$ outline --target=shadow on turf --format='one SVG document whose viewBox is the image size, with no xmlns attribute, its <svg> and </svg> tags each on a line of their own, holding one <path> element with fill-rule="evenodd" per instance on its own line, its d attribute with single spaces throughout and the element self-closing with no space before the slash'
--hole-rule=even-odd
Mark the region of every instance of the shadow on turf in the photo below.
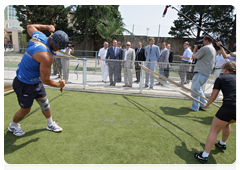
<svg viewBox="0 0 240 170">
<path fill-rule="evenodd" d="M 122 95 L 124 99 L 125 99 L 132 104 L 141 111 L 145 113 L 146 114 L 160 126 L 162 127 L 182 142 L 182 146 L 176 146 L 175 149 L 175 154 L 185 161 L 188 164 L 195 164 L 202 163 L 194 157 L 194 153 L 197 152 L 202 152 L 204 150 L 205 144 L 201 143 L 200 141 L 180 127 L 164 118 L 158 114 L 147 108 L 134 100 L 129 98 L 126 96 Z M 190 150 L 188 150 L 188 149 L 185 142 L 184 143 L 181 139 L 168 129 L 162 125 L 150 115 L 147 112 L 148 112 L 152 113 L 160 118 L 166 122 L 167 122 L 174 126 L 183 132 L 187 134 L 199 142 L 203 149 L 202 150 L 202 151 L 197 151 L 197 150 L 193 148 Z M 216 161 L 212 155 L 214 155 L 220 152 L 224 152 L 223 151 L 217 148 L 214 150 L 212 150 L 210 156 L 209 154 L 208 164 L 216 164 Z M 178 115 L 183 115 L 187 114 L 190 110 L 187 112 L 179 113 L 177 112 Z M 183 152 L 184 150 L 189 151 L 187 152 Z M 168 110 L 170 110 L 170 108 L 165 109 Z M 147 111 L 146 113 L 145 110 L 147 110 Z M 176 116 L 176 114 L 173 115 Z"/>
<path fill-rule="evenodd" d="M 129 97 L 122 95 L 124 99 L 125 99 L 136 107 L 141 111 L 146 114 L 160 126 L 162 127 L 174 136 L 179 140 L 183 142 L 181 139 L 168 129 L 162 125 L 149 114 L 147 113 L 148 112 L 152 113 L 160 118 L 166 122 L 174 126 L 178 129 L 190 136 L 199 142 L 201 142 L 191 134 L 175 124 L 161 116 L 155 112 L 154 112 L 146 107 L 142 105 L 134 100 L 129 98 Z M 145 110 L 147 111 L 146 113 Z"/>
<path fill-rule="evenodd" d="M 19 145 L 15 145 L 14 143 L 19 139 L 25 138 L 33 135 L 37 133 L 39 133 L 43 131 L 46 131 L 45 127 L 44 129 L 37 129 L 27 132 L 26 132 L 24 136 L 18 137 L 13 135 L 12 132 L 7 131 L 6 133 L 5 131 L 4 140 L 4 155 L 6 155 L 14 152 L 20 149 L 33 142 L 36 142 L 40 139 L 38 138 L 32 139 L 26 142 Z"/>
<path fill-rule="evenodd" d="M 34 113 L 38 111 L 39 109 L 40 111 L 40 107 L 37 107 L 37 108 L 33 110 L 23 118 L 25 119 L 30 116 Z M 57 96 L 49 100 L 50 105 L 51 103 L 51 102 L 58 98 L 59 97 L 66 93 L 69 93 L 65 91 L 63 92 Z M 8 128 L 4 129 L 4 131 L 8 130 L 6 129 Z"/>
<path fill-rule="evenodd" d="M 186 116 L 184 115 L 186 115 L 190 112 L 191 112 L 188 108 L 184 107 L 182 107 L 178 109 L 171 107 L 165 107 L 161 106 L 159 107 L 163 112 L 165 114 L 171 116 L 187 119 L 201 123 L 206 125 L 210 125 L 212 124 L 213 116 L 203 117 Z"/>
<path fill-rule="evenodd" d="M 3 131 L 6 131 L 4 137 L 4 155 L 6 155 L 12 153 L 33 142 L 37 142 L 39 138 L 32 139 L 20 145 L 14 145 L 15 142 L 19 139 L 31 136 L 35 134 L 47 130 L 45 129 L 38 129 L 27 132 L 26 132 L 24 136 L 18 137 L 13 135 L 12 132 L 9 132 L 6 127 L 6 129 Z M 27 115 L 23 118 L 25 119 L 30 116 L 34 113 L 41 109 L 38 107 L 32 111 Z M 50 98 L 50 102 L 54 101 L 56 99 L 61 96 L 63 96 L 61 95 L 68 92 L 63 92 L 63 93 L 51 99 Z"/>
<path fill-rule="evenodd" d="M 197 150 L 193 148 L 190 149 L 192 150 L 188 150 L 188 149 L 185 142 L 182 142 L 182 146 L 176 146 L 174 152 L 174 153 L 186 162 L 186 164 L 202 164 L 196 157 L 195 159 L 194 153 L 199 153 L 203 151 L 205 146 L 205 144 L 201 143 L 199 144 L 201 145 L 203 149 L 200 151 Z M 217 148 L 216 147 L 214 151 L 213 149 L 209 155 L 207 164 L 215 164 L 217 163 L 213 156 L 211 155 L 215 155 L 219 153 L 220 152 L 224 152 L 221 149 Z M 183 153 L 183 149 L 184 150 L 189 151 Z M 213 148 L 214 150 L 214 147 Z"/>
<path fill-rule="evenodd" d="M 33 110 L 23 118 L 25 119 L 30 116 L 34 113 L 38 111 L 39 109 L 40 111 L 40 107 L 37 107 L 37 108 Z M 69 93 L 65 91 L 65 93 L 64 91 L 61 95 L 60 93 L 59 95 L 49 100 L 49 103 L 53 101 L 59 97 L 62 96 L 62 94 L 66 93 Z M 7 128 L 5 129 L 3 130 L 6 131 L 7 131 L 8 128 Z"/>
</svg>

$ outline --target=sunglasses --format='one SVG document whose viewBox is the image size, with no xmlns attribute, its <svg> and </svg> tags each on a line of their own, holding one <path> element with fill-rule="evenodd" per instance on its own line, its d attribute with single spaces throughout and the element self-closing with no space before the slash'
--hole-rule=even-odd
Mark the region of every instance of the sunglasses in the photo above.
<svg viewBox="0 0 240 170">
<path fill-rule="evenodd" d="M 130 46 L 130 44 L 127 44 L 127 46 Z"/>
</svg>

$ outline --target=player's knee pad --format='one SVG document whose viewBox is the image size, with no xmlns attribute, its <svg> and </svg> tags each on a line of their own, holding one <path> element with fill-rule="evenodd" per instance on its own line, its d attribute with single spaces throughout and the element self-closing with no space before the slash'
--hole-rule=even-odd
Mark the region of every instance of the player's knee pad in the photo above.
<svg viewBox="0 0 240 170">
<path fill-rule="evenodd" d="M 49 99 L 48 101 L 47 97 L 46 97 L 42 99 L 37 101 L 40 106 L 41 110 L 44 111 L 48 111 L 50 108 Z"/>
</svg>

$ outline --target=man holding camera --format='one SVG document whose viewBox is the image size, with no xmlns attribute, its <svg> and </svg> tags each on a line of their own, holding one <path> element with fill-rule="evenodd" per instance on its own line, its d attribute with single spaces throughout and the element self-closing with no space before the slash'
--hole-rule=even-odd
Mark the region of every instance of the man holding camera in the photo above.
<svg viewBox="0 0 240 170">
<path fill-rule="evenodd" d="M 66 84 L 71 83 L 68 81 L 69 77 L 69 59 L 67 58 L 59 58 L 61 63 L 61 66 L 63 74 L 63 80 L 65 80 Z M 71 54 L 69 53 L 73 54 L 74 52 L 74 44 L 71 43 L 73 42 L 69 42 L 66 47 L 67 48 L 63 49 L 59 50 L 68 54 Z M 56 52 L 56 55 L 62 56 L 66 56 L 68 55 L 58 52 Z M 61 70 L 59 70 L 60 72 L 61 75 Z"/>
<path fill-rule="evenodd" d="M 194 69 L 194 76 L 192 80 L 192 84 L 191 89 L 192 90 L 204 97 L 206 97 L 205 96 L 202 90 L 201 86 L 203 86 L 210 76 L 214 66 L 214 60 L 216 55 L 216 51 L 212 44 L 212 40 L 211 37 L 207 36 L 206 35 L 203 39 L 203 42 L 204 46 L 197 52 L 196 53 L 198 46 L 196 45 L 195 44 L 194 49 L 192 57 L 193 60 L 198 59 L 198 60 Z M 199 109 L 199 104 L 199 103 L 195 101 L 192 101 L 192 106 L 188 108 L 194 111 L 198 111 Z M 196 95 L 192 93 L 191 95 L 198 100 L 205 104 L 207 103 L 206 100 L 203 99 Z M 205 107 L 202 104 L 200 107 L 203 108 Z"/>
</svg>

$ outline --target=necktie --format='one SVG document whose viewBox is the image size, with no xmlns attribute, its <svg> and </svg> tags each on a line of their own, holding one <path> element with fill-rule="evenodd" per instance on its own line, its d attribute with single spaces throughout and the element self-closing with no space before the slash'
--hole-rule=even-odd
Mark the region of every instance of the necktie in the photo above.
<svg viewBox="0 0 240 170">
<path fill-rule="evenodd" d="M 116 49 L 117 48 L 113 47 L 114 53 L 116 57 Z"/>
</svg>

